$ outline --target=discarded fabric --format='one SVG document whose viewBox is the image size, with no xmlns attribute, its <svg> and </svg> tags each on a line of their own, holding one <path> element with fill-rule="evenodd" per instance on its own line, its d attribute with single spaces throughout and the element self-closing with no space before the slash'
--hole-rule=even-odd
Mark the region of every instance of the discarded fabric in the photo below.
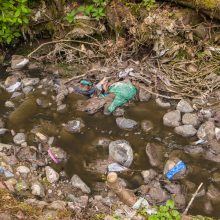
<svg viewBox="0 0 220 220">
<path fill-rule="evenodd" d="M 145 208 L 147 213 L 150 215 L 152 214 L 156 214 L 158 212 L 153 208 L 151 208 L 151 207 L 147 200 L 141 197 L 140 197 L 133 206 L 132 208 L 137 210 L 141 208 Z"/>
<path fill-rule="evenodd" d="M 13 92 L 18 89 L 21 85 L 21 82 L 16 82 L 16 83 L 6 88 L 7 91 L 9 92 Z"/>
<path fill-rule="evenodd" d="M 113 101 L 108 108 L 108 110 L 109 112 L 113 112 L 116 108 L 122 105 L 132 99 L 133 99 L 137 92 L 135 86 L 130 83 L 121 82 L 117 82 L 117 83 L 112 84 L 109 89 L 109 92 L 115 94 L 115 97 Z"/>
<path fill-rule="evenodd" d="M 0 174 L 4 174 L 6 178 L 9 178 L 14 177 L 14 174 L 5 168 L 1 166 L 0 167 Z"/>
<path fill-rule="evenodd" d="M 166 173 L 166 176 L 169 180 L 172 179 L 173 176 L 183 170 L 186 169 L 186 166 L 184 162 L 183 161 L 179 161 L 175 166 Z"/>
</svg>

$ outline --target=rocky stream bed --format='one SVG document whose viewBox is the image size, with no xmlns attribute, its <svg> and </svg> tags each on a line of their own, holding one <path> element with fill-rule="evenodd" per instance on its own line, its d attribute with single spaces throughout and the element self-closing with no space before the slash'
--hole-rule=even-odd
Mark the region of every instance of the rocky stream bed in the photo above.
<svg viewBox="0 0 220 220">
<path fill-rule="evenodd" d="M 200 183 L 203 182 L 203 187 L 197 195 L 189 213 L 193 215 L 204 215 L 219 218 L 220 194 L 219 184 L 220 180 L 220 113 L 219 108 L 203 108 L 200 99 L 184 99 L 172 101 L 165 100 L 145 91 L 145 86 L 127 77 L 121 77 L 120 81 L 129 80 L 137 87 L 137 94 L 134 100 L 115 110 L 111 116 L 103 114 L 104 99 L 96 98 L 89 99 L 74 92 L 74 83 L 66 85 L 64 80 L 57 75 L 44 72 L 38 77 L 33 76 L 35 72 L 40 70 L 41 66 L 35 66 L 28 61 L 18 67 L 13 67 L 26 59 L 21 56 L 13 56 L 9 76 L 1 79 L 0 102 L 0 167 L 1 173 L 0 190 L 5 190 L 10 192 L 19 200 L 45 211 L 37 219 L 64 219 L 68 217 L 57 217 L 59 212 L 66 210 L 70 211 L 73 215 L 72 219 L 92 219 L 98 213 L 106 214 L 103 218 L 110 219 L 113 214 L 121 219 L 142 219 L 143 217 L 135 215 L 134 211 L 120 201 L 117 196 L 106 186 L 106 175 L 112 163 L 120 164 L 122 170 L 119 174 L 122 183 L 125 187 L 134 191 L 137 197 L 143 197 L 152 205 L 162 204 L 171 197 L 174 201 L 177 208 L 182 212 Z M 179 160 L 183 160 L 187 167 L 177 174 L 169 181 L 165 175 Z M 7 212 L 0 215 L 2 219 L 13 219 Z M 18 211 L 14 216 L 20 220 L 24 214 Z M 216 92 L 216 98 L 220 100 L 220 95 Z"/>
</svg>

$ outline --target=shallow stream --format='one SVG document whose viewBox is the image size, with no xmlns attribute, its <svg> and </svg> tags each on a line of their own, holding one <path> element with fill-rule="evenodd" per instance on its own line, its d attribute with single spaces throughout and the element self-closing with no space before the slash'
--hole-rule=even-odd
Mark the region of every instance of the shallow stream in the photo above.
<svg viewBox="0 0 220 220">
<path fill-rule="evenodd" d="M 15 116 L 4 107 L 4 102 L 9 99 L 9 94 L 1 90 L 0 99 L 0 117 L 6 118 L 7 128 L 15 130 L 17 132 L 21 131 L 30 134 L 30 130 L 42 123 L 49 123 L 50 127 L 45 127 L 43 133 L 48 136 L 55 136 L 54 146 L 63 148 L 68 153 L 69 157 L 68 162 L 61 166 L 54 167 L 58 170 L 64 168 L 70 178 L 73 174 L 77 174 L 93 189 L 94 183 L 103 181 L 103 175 L 98 174 L 94 171 L 89 170 L 85 168 L 99 159 L 108 159 L 108 149 L 96 145 L 99 138 L 107 138 L 112 140 L 125 139 L 131 144 L 134 152 L 134 160 L 131 167 L 134 171 L 132 175 L 126 178 L 129 188 L 135 188 L 143 184 L 140 171 L 152 168 L 145 152 L 146 143 L 152 142 L 166 146 L 165 159 L 171 154 L 176 155 L 184 161 L 187 165 L 196 167 L 193 173 L 185 178 L 179 182 L 184 185 L 187 180 L 191 181 L 197 186 L 203 181 L 206 189 L 210 182 L 211 172 L 220 170 L 220 165 L 205 160 L 200 156 L 191 156 L 184 152 L 184 148 L 196 139 L 187 139 L 175 134 L 172 129 L 163 126 L 162 118 L 166 111 L 157 106 L 153 100 L 146 102 L 136 102 L 125 108 L 125 117 L 136 120 L 140 125 L 134 131 L 124 131 L 117 127 L 115 120 L 117 118 L 112 115 L 106 116 L 101 112 L 94 115 L 90 115 L 76 110 L 76 101 L 85 98 L 74 94 L 69 95 L 65 102 L 68 106 L 68 110 L 65 114 L 57 113 L 55 104 L 48 94 L 47 96 L 41 94 L 41 90 L 36 91 L 25 99 L 19 98 L 14 101 L 16 107 L 21 109 Z M 76 118 L 81 118 L 86 125 L 82 132 L 77 134 L 71 134 L 64 131 L 62 124 Z M 205 214 L 203 204 L 204 196 L 199 196 L 195 201 L 191 210 L 191 214 Z M 36 105 L 36 97 L 42 97 L 48 99 L 53 104 L 48 108 L 44 109 Z M 148 134 L 142 130 L 140 124 L 144 120 L 149 120 L 153 123 L 154 127 Z M 9 132 L 8 134 L 0 137 L 0 142 L 7 143 L 12 143 L 12 136 Z M 216 204 L 213 211 L 210 216 L 220 217 L 220 212 L 219 210 L 220 204 Z M 159 173 L 163 174 L 163 168 L 154 168 Z M 31 138 L 28 141 L 28 145 L 35 145 Z M 191 194 L 188 194 L 187 200 L 191 199 Z"/>
</svg>

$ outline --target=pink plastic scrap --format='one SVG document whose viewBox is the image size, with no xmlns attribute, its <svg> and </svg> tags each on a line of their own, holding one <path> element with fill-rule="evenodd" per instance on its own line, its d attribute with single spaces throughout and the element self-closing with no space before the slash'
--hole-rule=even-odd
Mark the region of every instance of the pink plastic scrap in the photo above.
<svg viewBox="0 0 220 220">
<path fill-rule="evenodd" d="M 53 153 L 49 147 L 48 152 L 48 153 L 52 160 L 57 164 L 59 163 L 59 161 Z"/>
</svg>

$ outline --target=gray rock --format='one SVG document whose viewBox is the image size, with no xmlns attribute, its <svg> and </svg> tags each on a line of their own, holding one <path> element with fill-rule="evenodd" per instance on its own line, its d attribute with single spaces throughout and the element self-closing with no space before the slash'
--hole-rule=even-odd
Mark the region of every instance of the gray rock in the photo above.
<svg viewBox="0 0 220 220">
<path fill-rule="evenodd" d="M 22 82 L 24 86 L 24 87 L 37 85 L 40 81 L 40 79 L 38 78 L 26 78 L 22 80 Z"/>
<path fill-rule="evenodd" d="M 172 199 L 174 199 L 175 207 L 178 209 L 184 209 L 186 206 L 186 199 L 184 195 L 182 194 L 175 194 L 174 198 Z"/>
<path fill-rule="evenodd" d="M 113 113 L 114 116 L 119 117 L 124 116 L 125 110 L 122 108 L 116 108 L 116 109 Z"/>
<path fill-rule="evenodd" d="M 198 145 L 188 145 L 190 146 L 185 146 L 184 149 L 184 151 L 192 156 L 197 155 L 202 155 L 204 154 L 204 150 L 202 146 Z"/>
<path fill-rule="evenodd" d="M 145 120 L 141 122 L 141 127 L 143 131 L 147 133 L 153 129 L 153 127 L 154 127 L 152 122 L 148 120 Z"/>
<path fill-rule="evenodd" d="M 205 159 L 218 163 L 220 163 L 220 154 L 216 154 L 211 150 L 207 150 L 205 155 Z"/>
<path fill-rule="evenodd" d="M 17 166 L 17 170 L 16 168 L 17 172 L 19 172 L 21 174 L 26 174 L 26 176 L 29 172 L 30 174 L 30 169 L 26 166 L 19 166 L 18 168 Z"/>
<path fill-rule="evenodd" d="M 8 130 L 9 129 L 1 128 L 0 129 L 0 135 L 4 135 Z"/>
<path fill-rule="evenodd" d="M 45 168 L 46 174 L 46 175 L 48 182 L 53 183 L 57 182 L 59 179 L 59 175 L 55 170 L 48 166 Z"/>
<path fill-rule="evenodd" d="M 116 124 L 117 124 L 119 128 L 126 130 L 131 130 L 137 127 L 138 123 L 135 121 L 131 119 L 127 119 L 123 117 L 119 117 L 117 118 L 116 119 Z"/>
<path fill-rule="evenodd" d="M 115 140 L 117 141 L 112 141 L 109 145 L 109 154 L 110 158 L 124 166 L 129 167 L 131 164 L 133 160 L 133 151 L 129 143 L 125 140 Z"/>
<path fill-rule="evenodd" d="M 214 122 L 210 121 L 207 121 L 201 125 L 198 130 L 197 135 L 198 138 L 203 140 L 214 139 L 215 135 L 215 127 Z"/>
<path fill-rule="evenodd" d="M 21 98 L 24 97 L 24 94 L 20 92 L 13 92 L 12 97 L 11 95 L 11 99 Z"/>
<path fill-rule="evenodd" d="M 147 184 L 153 180 L 157 176 L 157 172 L 154 170 L 152 169 L 148 169 L 150 170 L 145 170 L 141 172 L 142 177 L 144 178 L 144 182 Z"/>
<path fill-rule="evenodd" d="M 68 132 L 73 133 L 77 133 L 81 132 L 81 131 L 85 126 L 84 122 L 80 119 L 75 119 L 77 120 L 72 120 L 68 122 L 67 123 L 65 126 L 65 128 Z"/>
<path fill-rule="evenodd" d="M 17 133 L 13 138 L 14 143 L 18 145 L 20 145 L 26 141 L 26 137 L 24 133 Z"/>
<path fill-rule="evenodd" d="M 148 143 L 146 147 L 146 153 L 149 159 L 149 161 L 151 165 L 151 166 L 156 167 L 162 167 L 164 159 L 165 147 L 159 144 L 152 143 Z"/>
<path fill-rule="evenodd" d="M 180 111 L 180 112 L 187 113 L 193 112 L 194 110 L 191 105 L 191 104 L 187 102 L 187 101 L 182 99 L 182 101 L 181 99 L 177 105 L 176 109 Z"/>
<path fill-rule="evenodd" d="M 184 137 L 190 137 L 194 136 L 197 132 L 197 130 L 191 125 L 180 125 L 182 126 L 175 127 L 174 131 L 176 131 L 174 132 Z"/>
<path fill-rule="evenodd" d="M 8 108 L 15 108 L 15 104 L 11 101 L 6 101 L 5 103 L 5 107 Z"/>
<path fill-rule="evenodd" d="M 212 182 L 217 183 L 219 184 L 220 182 L 220 172 L 217 172 L 213 173 L 211 178 Z"/>
<path fill-rule="evenodd" d="M 35 89 L 31 86 L 27 86 L 22 89 L 22 90 L 24 93 L 26 95 L 33 91 Z"/>
<path fill-rule="evenodd" d="M 65 104 L 61 104 L 63 105 L 59 105 L 57 108 L 57 112 L 61 113 L 65 113 L 67 109 L 67 105 Z"/>
<path fill-rule="evenodd" d="M 4 150 L 10 150 L 13 146 L 12 145 L 0 143 L 0 152 Z"/>
<path fill-rule="evenodd" d="M 42 98 L 37 98 L 36 101 L 37 105 L 43 108 L 48 108 L 51 104 L 48 99 Z"/>
<path fill-rule="evenodd" d="M 45 191 L 43 186 L 40 182 L 36 181 L 38 182 L 34 182 L 31 187 L 32 193 L 32 194 L 36 196 L 43 197 L 45 196 Z"/>
<path fill-rule="evenodd" d="M 65 210 L 65 208 L 67 204 L 65 201 L 57 200 L 58 201 L 53 201 L 48 207 L 49 209 L 58 210 Z"/>
<path fill-rule="evenodd" d="M 139 100 L 142 102 L 146 101 L 144 102 L 146 102 L 150 100 L 151 96 L 151 94 L 143 88 L 141 87 L 140 86 L 139 93 Z"/>
<path fill-rule="evenodd" d="M 149 190 L 146 196 L 148 202 L 152 203 L 153 204 L 161 203 L 167 201 L 169 198 L 169 196 L 167 192 L 161 188 L 161 186 L 159 182 L 153 181 L 155 182 L 152 182 L 149 188 Z"/>
<path fill-rule="evenodd" d="M 12 57 L 11 64 L 11 68 L 14 69 L 21 69 L 28 65 L 29 61 L 30 60 L 24 57 L 25 56 L 17 55 L 13 55 Z"/>
<path fill-rule="evenodd" d="M 68 92 L 69 94 L 68 89 L 63 89 L 65 90 L 62 90 L 58 93 L 56 97 L 56 101 L 57 105 L 61 105 L 63 101 L 68 94 Z"/>
<path fill-rule="evenodd" d="M 173 110 L 175 111 L 171 111 L 167 113 L 163 116 L 163 124 L 166 126 L 172 127 L 176 127 L 180 125 L 181 118 L 181 114 L 179 110 Z"/>
<path fill-rule="evenodd" d="M 164 187 L 169 193 L 177 195 L 177 194 L 181 194 L 181 185 L 179 184 L 173 183 L 169 183 L 165 185 L 164 186 Z"/>
<path fill-rule="evenodd" d="M 43 134 L 39 132 L 38 132 L 35 134 L 37 138 L 41 141 L 45 143 L 48 141 L 48 137 Z"/>
<path fill-rule="evenodd" d="M 159 98 L 158 98 L 154 101 L 156 101 L 156 104 L 162 108 L 167 108 L 167 109 L 171 107 L 171 104 L 168 102 L 164 102 Z"/>
<path fill-rule="evenodd" d="M 199 119 L 197 115 L 198 114 L 192 113 L 185 113 L 182 118 L 182 123 L 186 125 L 194 125 L 192 126 L 197 127 L 199 124 Z"/>
<path fill-rule="evenodd" d="M 207 195 L 210 200 L 214 202 L 220 202 L 220 192 L 218 188 L 217 188 L 212 184 L 210 184 L 207 191 Z"/>
<path fill-rule="evenodd" d="M 88 194 L 92 192 L 91 191 L 89 187 L 81 180 L 79 176 L 75 174 L 76 175 L 73 175 L 71 179 L 71 183 L 73 186 L 74 187 L 79 189 L 83 192 Z"/>
<path fill-rule="evenodd" d="M 164 175 L 176 165 L 180 160 L 179 158 L 175 157 L 171 158 L 166 162 L 166 163 L 164 167 L 164 172 L 163 170 Z M 187 170 L 185 169 L 176 174 L 172 177 L 172 180 L 182 179 L 186 176 L 186 172 Z"/>
</svg>

